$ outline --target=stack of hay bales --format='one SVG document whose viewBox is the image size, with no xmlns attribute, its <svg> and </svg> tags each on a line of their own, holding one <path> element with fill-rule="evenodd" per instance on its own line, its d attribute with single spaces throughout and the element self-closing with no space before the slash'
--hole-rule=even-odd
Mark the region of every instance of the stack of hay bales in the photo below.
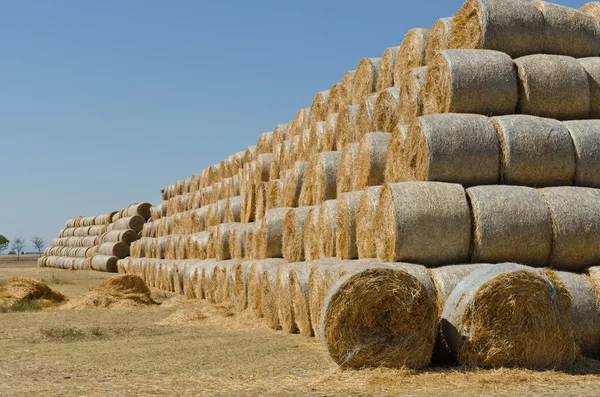
<svg viewBox="0 0 600 397">
<path fill-rule="evenodd" d="M 117 260 L 130 256 L 130 244 L 138 240 L 145 223 L 151 216 L 151 203 L 134 203 L 122 209 L 102 215 L 85 217 L 80 216 L 67 220 L 64 228 L 59 233 L 57 238 L 53 239 L 50 246 L 45 250 L 44 254 L 38 261 L 39 266 L 65 269 L 86 270 L 93 270 L 109 272 L 117 272 Z"/>
<path fill-rule="evenodd" d="M 140 238 L 131 245 L 130 256 L 118 261 L 119 272 L 141 276 L 148 285 L 244 310 L 263 318 L 269 327 L 321 338 L 331 358 L 341 367 L 358 368 L 376 366 L 423 368 L 434 362 L 488 367 L 513 366 L 556 368 L 571 365 L 578 353 L 598 358 L 600 354 L 600 269 L 600 189 L 600 67 L 600 25 L 594 4 L 576 10 L 541 1 L 503 0 L 468 0 L 453 18 L 440 18 L 431 29 L 411 29 L 397 46 L 385 49 L 381 57 L 365 58 L 329 89 L 317 93 L 310 106 L 297 111 L 293 119 L 261 134 L 255 144 L 192 176 L 162 189 L 162 202 L 149 209 L 152 219 L 143 225 Z M 127 210 L 116 221 L 126 223 Z"/>
</svg>

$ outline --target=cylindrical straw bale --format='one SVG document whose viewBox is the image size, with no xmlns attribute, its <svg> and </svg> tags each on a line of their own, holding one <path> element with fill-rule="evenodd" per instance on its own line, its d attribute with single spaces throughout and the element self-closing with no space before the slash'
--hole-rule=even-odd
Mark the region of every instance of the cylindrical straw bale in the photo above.
<svg viewBox="0 0 600 397">
<path fill-rule="evenodd" d="M 353 93 L 352 92 L 353 88 L 353 84 L 356 72 L 356 69 L 351 71 L 347 71 L 344 75 L 340 83 L 340 102 L 338 112 L 340 112 L 346 107 L 352 104 Z"/>
<path fill-rule="evenodd" d="M 376 86 L 376 91 L 382 91 L 394 86 L 393 74 L 394 70 L 394 66 L 397 54 L 400 49 L 400 46 L 395 47 L 385 48 L 378 71 Z"/>
<path fill-rule="evenodd" d="M 580 272 L 586 268 L 600 263 L 600 191 L 592 188 L 574 187 L 554 187 L 540 190 L 546 201 L 552 221 L 553 233 L 552 251 L 549 264 L 554 268 L 574 272 Z"/>
<path fill-rule="evenodd" d="M 261 294 L 263 274 L 269 269 L 276 269 L 278 265 L 286 262 L 282 259 L 266 259 L 264 260 L 253 260 L 249 262 L 250 264 L 248 272 L 247 287 L 247 307 L 255 316 L 259 318 L 263 316 L 262 309 L 262 292 Z"/>
<path fill-rule="evenodd" d="M 450 32 L 450 47 L 456 49 L 488 49 L 503 52 L 514 58 L 525 55 L 544 52 L 544 39 L 546 26 L 543 15 L 533 4 L 519 0 L 467 0 L 463 6 L 454 17 Z"/>
<path fill-rule="evenodd" d="M 398 110 L 398 121 L 404 124 L 409 124 L 417 117 L 423 115 L 423 102 L 425 82 L 427 71 L 427 67 L 422 67 L 410 69 L 401 77 L 399 84 L 400 88 L 400 102 Z"/>
<path fill-rule="evenodd" d="M 276 291 L 277 291 L 278 270 L 280 266 L 286 266 L 284 265 L 279 265 L 277 266 L 269 267 L 262 272 L 261 287 L 261 309 L 262 315 L 268 327 L 276 330 L 281 328 L 279 316 Z"/>
<path fill-rule="evenodd" d="M 272 161 L 274 155 L 269 153 L 270 154 L 262 154 L 257 157 L 257 162 L 255 170 L 254 169 L 255 174 L 253 179 L 255 184 L 257 184 L 260 182 L 269 182 L 270 169 Z"/>
<path fill-rule="evenodd" d="M 305 256 L 304 249 L 304 240 L 305 222 L 309 213 L 314 207 L 300 207 L 288 211 L 284 218 L 282 244 L 283 257 L 289 263 L 304 261 Z"/>
<path fill-rule="evenodd" d="M 112 242 L 116 242 L 121 241 L 127 244 L 131 244 L 139 238 L 137 233 L 134 230 L 128 229 L 126 230 L 117 230 L 103 234 L 100 238 L 100 243 Z"/>
<path fill-rule="evenodd" d="M 281 179 L 271 180 L 268 184 L 267 190 L 266 205 L 266 209 L 277 208 L 283 206 L 283 191 L 284 181 Z"/>
<path fill-rule="evenodd" d="M 339 365 L 345 368 L 392 367 L 425 368 L 431 360 L 437 332 L 438 313 L 435 288 L 426 268 L 418 265 L 402 264 L 392 265 L 372 265 L 352 271 L 346 275 L 335 284 L 325 299 L 321 319 L 322 339 L 331 358 Z"/>
<path fill-rule="evenodd" d="M 337 121 L 335 139 L 337 148 L 341 148 L 348 143 L 355 143 L 358 139 L 358 135 L 357 121 L 359 105 L 353 105 L 342 108 Z"/>
<path fill-rule="evenodd" d="M 476 262 L 499 263 L 507 261 L 512 261 L 538 267 L 547 265 L 551 254 L 552 236 L 552 223 L 549 211 L 543 195 L 536 189 L 518 186 L 479 186 L 466 189 L 470 201 L 473 214 L 473 238 L 472 261 Z"/>
<path fill-rule="evenodd" d="M 325 120 L 328 113 L 328 101 L 330 93 L 330 90 L 319 92 L 314 98 L 310 110 L 310 123 L 313 124 L 317 122 L 321 122 Z"/>
<path fill-rule="evenodd" d="M 267 189 L 269 184 L 268 182 L 260 182 L 257 186 L 256 200 L 255 205 L 255 220 L 257 221 L 263 219 L 266 208 Z"/>
<path fill-rule="evenodd" d="M 514 62 L 517 66 L 517 71 L 519 78 L 519 95 L 518 112 L 521 113 L 564 120 L 565 119 L 580 119 L 588 117 L 590 110 L 590 88 L 585 68 L 576 59 L 566 56 L 538 54 L 518 58 Z M 489 99 L 495 96 L 490 94 Z"/>
<path fill-rule="evenodd" d="M 406 33 L 396 57 L 394 65 L 394 84 L 399 85 L 403 75 L 411 69 L 423 66 L 425 66 L 426 51 L 429 38 L 429 29 L 417 28 L 413 28 Z"/>
<path fill-rule="evenodd" d="M 308 282 L 309 274 L 311 270 L 311 266 L 307 263 L 303 263 L 292 268 L 289 273 L 289 285 L 291 297 L 292 308 L 292 312 L 296 327 L 301 335 L 309 337 L 313 336 L 313 329 L 311 325 L 311 321 L 309 305 Z"/>
<path fill-rule="evenodd" d="M 257 248 L 255 253 L 259 259 L 275 258 L 279 258 L 283 257 L 282 245 L 284 222 L 285 217 L 287 213 L 291 208 L 281 208 L 271 209 L 266 212 L 260 228 L 255 238 Z"/>
<path fill-rule="evenodd" d="M 430 265 L 436 265 L 468 262 L 471 239 L 471 213 L 462 185 L 434 182 L 405 182 L 407 183 L 386 184 L 382 190 L 376 216 L 376 246 L 378 259 L 385 261 L 405 261 Z"/>
<path fill-rule="evenodd" d="M 551 186 L 572 185 L 576 168 L 576 157 L 574 145 L 568 129 L 559 121 L 532 116 L 523 115 L 500 116 L 492 119 L 493 123 L 496 128 L 501 145 L 502 153 L 501 179 L 503 183 L 508 184 L 534 186 Z"/>
<path fill-rule="evenodd" d="M 341 83 L 336 81 L 331 88 L 329 94 L 327 106 L 327 114 L 329 115 L 338 113 L 340 109 L 341 97 Z"/>
<path fill-rule="evenodd" d="M 107 272 L 115 273 L 118 271 L 117 266 L 118 258 L 114 256 L 96 255 L 91 259 L 90 265 L 92 270 Z"/>
<path fill-rule="evenodd" d="M 342 193 L 349 192 L 352 188 L 352 181 L 353 177 L 355 160 L 358 152 L 359 144 L 357 143 L 352 143 L 344 146 L 341 152 L 336 180 L 336 197 L 340 197 Z"/>
<path fill-rule="evenodd" d="M 277 145 L 281 144 L 285 139 L 287 132 L 289 124 L 277 124 L 273 130 L 272 151 L 274 155 L 277 153 L 275 149 L 276 149 Z"/>
<path fill-rule="evenodd" d="M 313 206 L 307 215 L 304 225 L 304 235 L 303 240 L 305 260 L 310 261 L 315 260 L 319 258 L 319 247 L 320 241 L 319 228 L 319 216 L 320 206 Z"/>
<path fill-rule="evenodd" d="M 288 138 L 286 135 L 286 139 L 291 139 L 296 136 L 300 135 L 305 129 L 310 128 L 310 109 L 308 108 L 306 109 L 301 109 L 297 112 L 295 117 L 291 125 L 290 129 L 288 133 L 291 134 Z"/>
<path fill-rule="evenodd" d="M 353 80 L 352 97 L 352 104 L 361 104 L 366 96 L 376 91 L 378 73 L 381 62 L 381 58 L 363 58 L 359 63 Z"/>
<path fill-rule="evenodd" d="M 298 332 L 294 316 L 290 283 L 290 276 L 292 271 L 296 268 L 306 268 L 306 263 L 288 263 L 279 265 L 276 276 L 276 287 L 275 296 L 278 316 L 282 331 L 289 333 L 294 333 Z"/>
<path fill-rule="evenodd" d="M 126 216 L 129 217 L 136 215 L 142 216 L 144 219 L 148 219 L 152 216 L 151 215 L 150 209 L 152 205 L 149 203 L 145 202 L 143 203 L 139 203 L 133 204 L 127 207 L 126 210 Z"/>
<path fill-rule="evenodd" d="M 256 146 L 256 155 L 258 155 L 268 153 L 272 150 L 272 132 L 267 132 L 259 135 Z"/>
<path fill-rule="evenodd" d="M 426 64 L 430 64 L 436 54 L 441 50 L 450 49 L 450 31 L 453 18 L 451 17 L 439 19 L 435 22 L 430 32 L 426 52 Z"/>
<path fill-rule="evenodd" d="M 404 152 L 404 146 L 409 126 L 400 124 L 398 124 L 391 133 L 390 143 L 389 143 L 384 174 L 385 183 L 394 183 L 401 182 L 406 177 L 403 165 L 400 160 Z"/>
<path fill-rule="evenodd" d="M 572 302 L 568 291 L 552 271 L 508 263 L 477 269 L 460 282 L 448 298 L 442 316 L 442 325 L 445 339 L 460 364 L 488 368 L 515 366 L 535 369 L 565 367 L 573 363 L 578 353 L 571 313 Z"/>
<path fill-rule="evenodd" d="M 320 238 L 319 251 L 319 258 L 332 258 L 336 256 L 336 226 L 337 216 L 338 200 L 327 200 L 322 203 L 319 208 L 319 234 Z"/>
<path fill-rule="evenodd" d="M 315 204 L 319 204 L 324 201 L 336 198 L 337 190 L 337 182 L 338 170 L 341 156 L 341 152 L 336 151 L 319 153 L 315 158 L 314 173 L 313 202 Z"/>
<path fill-rule="evenodd" d="M 309 141 L 309 145 L 308 151 L 311 155 L 316 154 L 322 152 L 325 143 L 326 133 L 326 121 L 321 121 L 323 122 L 318 122 L 314 123 L 311 127 Z"/>
<path fill-rule="evenodd" d="M 517 75 L 513 61 L 509 56 L 501 52 L 489 50 L 441 50 L 429 64 L 425 81 L 425 98 L 423 108 L 424 114 L 448 113 L 473 113 L 489 115 L 496 115 L 513 114 L 517 108 L 519 97 Z"/>
<path fill-rule="evenodd" d="M 206 259 L 208 244 L 210 233 L 208 232 L 200 232 L 193 234 L 189 235 L 188 244 L 187 250 L 191 259 L 195 259 L 202 260 Z"/>
<path fill-rule="evenodd" d="M 256 145 L 251 145 L 246 148 L 244 152 L 243 163 L 247 164 L 255 160 L 256 150 Z"/>
<path fill-rule="evenodd" d="M 391 132 L 397 124 L 399 120 L 400 87 L 392 87 L 380 92 L 375 105 L 375 127 L 376 131 Z"/>
<path fill-rule="evenodd" d="M 368 132 L 375 131 L 375 109 L 378 97 L 379 97 L 380 93 L 373 93 L 363 98 L 359 103 L 359 107 L 356 119 L 357 132 L 359 136 Z"/>
<path fill-rule="evenodd" d="M 364 190 L 369 186 L 375 186 L 384 184 L 384 174 L 387 155 L 391 134 L 382 132 L 370 132 L 362 136 L 359 142 L 359 146 L 355 161 L 353 166 L 354 172 L 352 184 L 352 190 L 357 191 Z"/>
<path fill-rule="evenodd" d="M 545 21 L 544 53 L 566 55 L 578 58 L 600 55 L 600 25 L 594 17 L 579 10 L 543 1 L 537 0 L 532 3 L 543 13 Z"/>
<path fill-rule="evenodd" d="M 234 229 L 238 229 L 242 224 L 238 223 L 225 223 L 217 226 L 216 232 L 215 249 L 216 259 L 221 261 L 228 260 L 232 258 L 230 248 L 230 241 L 231 233 Z"/>
<path fill-rule="evenodd" d="M 357 232 L 357 243 L 358 257 L 362 259 L 376 257 L 375 240 L 375 223 L 376 213 L 382 188 L 382 186 L 371 186 L 362 193 L 356 213 Z"/>
<path fill-rule="evenodd" d="M 98 254 L 102 255 L 111 256 L 115 256 L 121 259 L 125 258 L 125 257 L 129 256 L 129 247 L 126 243 L 122 242 L 110 242 L 101 244 L 98 248 Z"/>
<path fill-rule="evenodd" d="M 589 275 L 593 273 L 593 270 L 584 275 L 568 272 L 556 271 L 555 273 L 570 295 L 572 302 L 572 318 L 576 337 L 581 353 L 585 356 L 593 358 L 599 357 L 600 353 L 600 305 L 598 300 L 597 289 L 594 279 Z"/>
<path fill-rule="evenodd" d="M 590 106 L 589 117 L 593 119 L 600 119 L 600 57 L 592 57 L 588 58 L 578 59 L 578 62 L 582 65 L 586 72 L 590 91 Z"/>
<path fill-rule="evenodd" d="M 305 174 L 308 167 L 308 163 L 304 161 L 297 161 L 290 170 L 287 171 L 284 183 L 283 200 L 283 205 L 287 207 L 297 207 L 299 198 L 300 195 Z"/>
<path fill-rule="evenodd" d="M 358 259 L 356 228 L 357 230 L 356 219 L 356 213 L 362 192 L 352 192 L 342 194 L 338 199 L 335 224 L 336 258 L 340 259 Z"/>
<path fill-rule="evenodd" d="M 337 124 L 339 113 L 331 114 L 327 116 L 325 128 L 325 134 L 323 142 L 322 150 L 323 152 L 328 151 L 332 151 L 337 150 L 336 134 L 337 128 Z"/>
<path fill-rule="evenodd" d="M 303 179 L 303 181 L 300 193 L 298 200 L 298 206 L 300 207 L 311 206 L 313 203 L 313 193 L 315 177 L 315 162 L 311 159 L 308 163 Z"/>
<path fill-rule="evenodd" d="M 576 169 L 573 183 L 578 186 L 600 188 L 600 121 L 596 120 L 579 120 L 566 122 L 563 124 L 569 131 L 574 144 L 575 152 Z"/>
<path fill-rule="evenodd" d="M 136 232 L 140 232 L 142 230 L 145 220 L 142 216 L 137 215 L 133 216 L 119 219 L 119 220 L 111 225 L 113 226 L 112 230 L 125 230 L 130 229 Z"/>
<path fill-rule="evenodd" d="M 401 153 L 401 179 L 409 181 L 437 181 L 457 183 L 469 186 L 499 183 L 501 150 L 494 125 L 488 117 L 474 114 L 456 114 L 452 113 L 419 117 L 410 125 L 404 145 L 405 149 Z"/>
</svg>

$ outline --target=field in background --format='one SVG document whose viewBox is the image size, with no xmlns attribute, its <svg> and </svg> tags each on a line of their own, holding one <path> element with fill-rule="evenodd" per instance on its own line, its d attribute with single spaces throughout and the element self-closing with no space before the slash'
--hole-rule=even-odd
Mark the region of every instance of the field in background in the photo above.
<svg viewBox="0 0 600 397">
<path fill-rule="evenodd" d="M 383 369 L 339 372 L 327 359 L 324 349 L 317 340 L 270 330 L 262 322 L 245 313 L 234 313 L 226 307 L 215 307 L 198 301 L 184 302 L 179 296 L 154 290 L 154 299 L 164 303 L 160 306 L 135 310 L 110 310 L 46 311 L 0 314 L 0 396 L 107 396 L 270 395 L 347 396 L 372 395 L 376 396 L 395 395 L 454 395 L 477 396 L 483 394 L 510 396 L 522 395 L 600 396 L 600 365 L 596 362 L 585 362 L 585 375 L 517 370 L 484 371 L 452 368 L 420 372 Z M 16 257 L 0 256 L 0 284 L 17 275 L 44 280 L 53 288 L 71 297 L 78 296 L 112 275 L 93 271 L 72 271 L 36 267 L 37 255 L 28 255 L 17 262 Z M 165 320 L 173 313 L 201 312 L 199 318 L 186 326 Z"/>
</svg>

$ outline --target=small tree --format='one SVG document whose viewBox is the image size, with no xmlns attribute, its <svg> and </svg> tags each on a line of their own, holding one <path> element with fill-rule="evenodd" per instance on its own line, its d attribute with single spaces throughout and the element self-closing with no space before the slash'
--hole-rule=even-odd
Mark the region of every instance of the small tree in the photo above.
<svg viewBox="0 0 600 397">
<path fill-rule="evenodd" d="M 0 236 L 0 254 L 5 251 L 8 247 L 10 242 L 5 236 L 1 235 Z"/>
<path fill-rule="evenodd" d="M 44 248 L 45 244 L 44 240 L 43 238 L 36 235 L 31 238 L 32 245 L 33 244 L 36 248 L 40 256 L 42 255 L 42 249 Z"/>
<path fill-rule="evenodd" d="M 16 251 L 18 261 L 20 261 L 20 255 L 25 245 L 25 241 L 23 238 L 17 237 L 15 238 L 14 238 L 12 243 L 11 246 L 11 250 Z"/>
</svg>

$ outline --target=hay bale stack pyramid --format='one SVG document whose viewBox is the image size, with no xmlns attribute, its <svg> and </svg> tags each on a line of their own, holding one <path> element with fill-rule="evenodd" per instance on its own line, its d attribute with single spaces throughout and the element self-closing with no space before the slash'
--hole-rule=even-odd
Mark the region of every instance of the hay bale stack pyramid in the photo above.
<svg viewBox="0 0 600 397">
<path fill-rule="evenodd" d="M 321 338 L 336 365 L 352 368 L 379 366 L 421 368 L 441 363 L 486 367 L 562 368 L 571 365 L 579 354 L 599 358 L 600 332 L 600 217 L 600 42 L 599 6 L 591 3 L 577 10 L 542 1 L 502 0 L 468 0 L 453 17 L 440 16 L 432 29 L 412 28 L 401 43 L 390 43 L 381 55 L 371 54 L 329 88 L 325 87 L 291 119 L 258 136 L 257 143 L 192 176 L 162 189 L 162 203 L 151 207 L 151 217 L 130 249 L 130 256 L 118 261 L 119 272 L 141 276 L 149 285 L 245 310 L 264 318 L 270 328 Z"/>
</svg>

